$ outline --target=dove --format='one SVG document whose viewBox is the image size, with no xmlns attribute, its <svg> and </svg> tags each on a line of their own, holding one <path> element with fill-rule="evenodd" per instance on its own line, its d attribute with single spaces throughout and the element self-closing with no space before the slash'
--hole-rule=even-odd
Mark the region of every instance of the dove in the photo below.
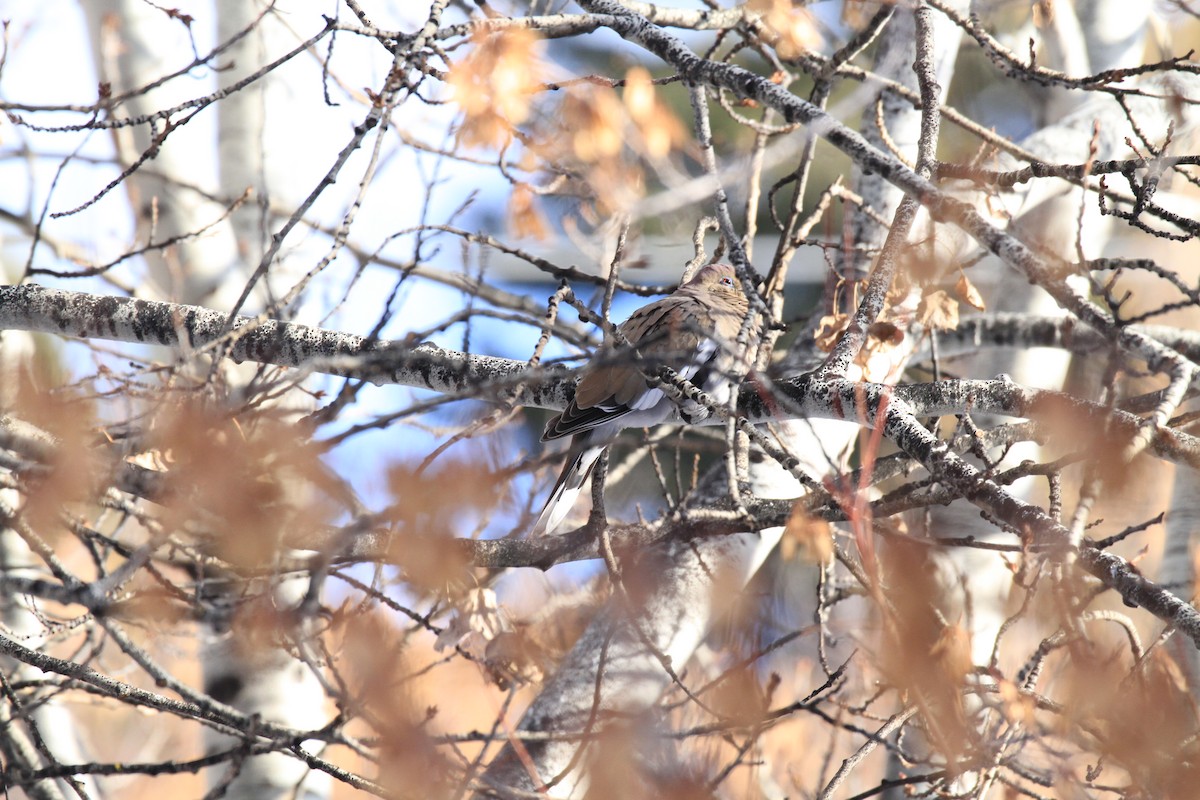
<svg viewBox="0 0 1200 800">
<path fill-rule="evenodd" d="M 752 324 L 747 346 L 740 353 L 737 339 L 748 313 L 749 303 L 733 266 L 711 263 L 668 296 L 640 308 L 616 328 L 626 342 L 600 351 L 584 369 L 574 397 L 564 412 L 550 419 L 541 438 L 544 442 L 572 435 L 567 461 L 533 529 L 532 535 L 553 534 L 569 513 L 601 453 L 623 428 L 653 426 L 677 416 L 688 422 L 699 422 L 710 415 L 711 409 L 687 398 L 678 403 L 646 378 L 665 365 L 709 395 L 717 405 L 725 404 L 749 367 L 758 337 L 758 324 Z"/>
</svg>

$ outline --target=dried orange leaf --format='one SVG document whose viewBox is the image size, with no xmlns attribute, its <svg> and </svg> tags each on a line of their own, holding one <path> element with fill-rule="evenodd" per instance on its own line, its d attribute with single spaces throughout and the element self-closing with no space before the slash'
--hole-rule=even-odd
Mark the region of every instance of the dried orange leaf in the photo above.
<svg viewBox="0 0 1200 800">
<path fill-rule="evenodd" d="M 955 286 L 955 292 L 958 298 L 980 312 L 986 311 L 986 305 L 981 295 L 978 290 L 965 274 L 961 274 Z"/>
<path fill-rule="evenodd" d="M 940 330 L 952 330 L 957 328 L 959 323 L 959 313 L 958 302 L 952 298 L 943 290 L 935 290 L 922 297 L 917 313 L 917 321 L 925 327 Z"/>
<path fill-rule="evenodd" d="M 574 156 L 587 165 L 618 156 L 624 143 L 625 111 L 615 92 L 609 87 L 586 85 L 574 87 L 564 98 L 561 108 L 561 127 L 569 142 Z"/>
<path fill-rule="evenodd" d="M 787 59 L 796 58 L 819 48 L 823 44 L 823 39 L 810 12 L 805 8 L 795 6 L 791 0 L 750 0 L 749 9 L 760 14 L 762 23 L 775 37 L 773 44 L 780 57 Z"/>
<path fill-rule="evenodd" d="M 519 124 L 529 117 L 532 96 L 540 89 L 543 68 L 540 56 L 540 40 L 533 32 L 522 29 L 510 29 L 491 35 L 481 32 L 472 39 L 475 46 L 465 58 L 451 66 L 446 78 L 454 101 L 463 109 L 465 120 L 459 133 L 463 144 L 489 147 L 503 145 L 507 140 L 511 126 Z"/>
<path fill-rule="evenodd" d="M 849 316 L 845 314 L 825 315 L 820 321 L 816 332 L 814 336 L 817 347 L 826 352 L 830 352 L 849 322 Z"/>
<path fill-rule="evenodd" d="M 547 240 L 550 235 L 550 230 L 544 216 L 536 206 L 534 193 L 528 185 L 520 184 L 514 188 L 509 207 L 509 219 L 511 232 L 518 238 L 533 238 L 539 240 Z"/>
</svg>

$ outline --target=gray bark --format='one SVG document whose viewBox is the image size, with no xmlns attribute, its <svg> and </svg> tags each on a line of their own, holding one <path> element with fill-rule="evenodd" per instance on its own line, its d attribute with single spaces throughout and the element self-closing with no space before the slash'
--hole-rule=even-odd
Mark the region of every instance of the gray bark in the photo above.
<svg viewBox="0 0 1200 800">
<path fill-rule="evenodd" d="M 230 304 L 266 251 L 272 219 L 268 212 L 271 186 L 264 150 L 268 145 L 267 108 L 281 100 L 274 96 L 278 79 L 274 72 L 231 94 L 219 105 L 217 154 L 221 195 L 227 198 L 247 197 L 228 220 L 237 248 L 239 270 L 231 269 L 223 279 L 223 293 Z M 312 666 L 276 643 L 247 644 L 221 622 L 211 631 L 212 645 L 204 650 L 204 687 L 238 710 L 295 729 L 319 729 L 326 721 L 324 690 Z M 266 0 L 222 0 L 216 4 L 217 42 L 235 42 L 226 52 L 231 67 L 218 75 L 220 88 L 235 84 L 272 59 L 272 50 L 283 52 L 290 46 L 278 14 Z M 333 786 L 332 778 L 284 752 L 247 758 L 232 777 L 224 769 L 208 770 L 209 787 L 223 787 L 229 800 L 261 800 L 293 798 L 320 800 L 329 796 Z M 251 583 L 250 593 L 270 596 L 272 604 L 283 613 L 298 607 L 305 597 L 309 580 L 303 577 L 267 579 Z M 262 279 L 254 294 L 267 302 L 275 297 L 272 285 L 287 275 L 281 259 Z M 210 752 L 232 747 L 237 740 L 210 729 L 204 735 Z M 236 387 L 253 380 L 254 370 L 226 365 L 226 375 Z M 241 593 L 216 601 L 219 606 L 237 607 Z M 302 489 L 289 485 L 284 489 L 296 496 Z M 278 412 L 280 403 L 270 404 Z"/>
</svg>

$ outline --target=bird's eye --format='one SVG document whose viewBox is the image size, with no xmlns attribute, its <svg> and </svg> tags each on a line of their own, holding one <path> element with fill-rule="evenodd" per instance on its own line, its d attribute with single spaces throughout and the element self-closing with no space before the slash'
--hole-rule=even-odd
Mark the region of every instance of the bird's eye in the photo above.
<svg viewBox="0 0 1200 800">
<path fill-rule="evenodd" d="M 735 286 L 733 278 L 728 276 L 725 276 L 719 279 L 719 284 L 731 288 Z"/>
</svg>

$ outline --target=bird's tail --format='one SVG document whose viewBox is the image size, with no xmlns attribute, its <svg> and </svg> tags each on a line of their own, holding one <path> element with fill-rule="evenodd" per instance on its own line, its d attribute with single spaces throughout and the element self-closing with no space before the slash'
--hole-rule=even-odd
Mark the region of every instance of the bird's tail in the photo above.
<svg viewBox="0 0 1200 800">
<path fill-rule="evenodd" d="M 604 445 L 584 445 L 580 447 L 572 447 L 572 454 L 559 477 L 532 531 L 531 536 L 549 535 L 555 533 L 572 508 L 584 484 L 587 480 L 597 460 L 604 449 Z"/>
</svg>

